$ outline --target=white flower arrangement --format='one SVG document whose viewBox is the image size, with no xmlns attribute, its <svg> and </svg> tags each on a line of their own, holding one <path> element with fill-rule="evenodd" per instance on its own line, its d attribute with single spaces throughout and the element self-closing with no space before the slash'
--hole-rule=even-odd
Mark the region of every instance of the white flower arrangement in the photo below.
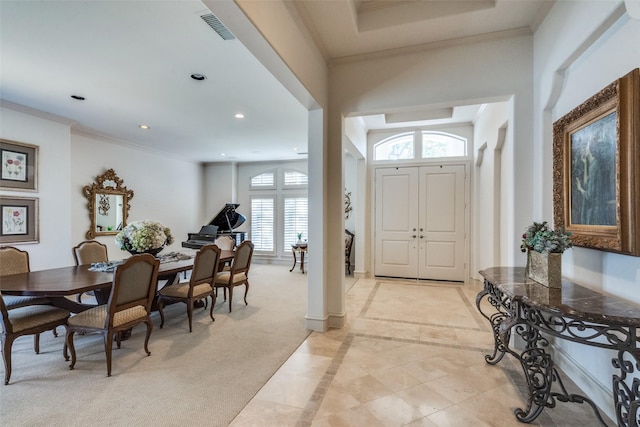
<svg viewBox="0 0 640 427">
<path fill-rule="evenodd" d="M 122 250 L 137 252 L 144 252 L 160 248 L 173 243 L 174 239 L 169 228 L 164 226 L 158 222 L 147 220 L 142 220 L 129 223 L 116 235 L 115 242 Z"/>
</svg>

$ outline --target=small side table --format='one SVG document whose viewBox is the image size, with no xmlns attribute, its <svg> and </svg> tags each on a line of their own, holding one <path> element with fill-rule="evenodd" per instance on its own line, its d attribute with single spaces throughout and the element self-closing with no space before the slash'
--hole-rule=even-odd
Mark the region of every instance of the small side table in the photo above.
<svg viewBox="0 0 640 427">
<path fill-rule="evenodd" d="M 305 253 L 306 254 L 307 252 L 307 244 L 302 244 L 304 245 L 291 245 L 293 257 L 294 257 L 294 263 L 290 271 L 291 272 L 295 269 L 297 262 L 297 255 L 299 252 L 300 256 L 300 271 L 304 274 Z"/>
</svg>

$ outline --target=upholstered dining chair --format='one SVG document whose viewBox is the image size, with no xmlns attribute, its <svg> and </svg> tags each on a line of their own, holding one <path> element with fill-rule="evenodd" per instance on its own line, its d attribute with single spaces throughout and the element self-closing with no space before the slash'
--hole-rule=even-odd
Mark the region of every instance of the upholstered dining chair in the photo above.
<svg viewBox="0 0 640 427">
<path fill-rule="evenodd" d="M 226 235 L 222 235 L 224 236 L 220 236 L 215 239 L 214 244 L 218 246 L 221 250 L 233 250 L 235 246 L 235 240 L 233 237 Z"/>
<path fill-rule="evenodd" d="M 233 290 L 235 286 L 245 285 L 244 301 L 247 306 L 247 295 L 249 287 L 248 275 L 251 263 L 254 246 L 251 241 L 245 240 L 236 249 L 230 270 L 225 270 L 217 273 L 214 283 L 214 288 L 223 288 L 225 301 L 227 298 L 227 289 L 229 294 L 229 312 L 232 312 L 232 306 Z"/>
<path fill-rule="evenodd" d="M 230 251 L 234 250 L 236 242 L 234 238 L 228 235 L 224 235 L 216 238 L 214 242 L 221 250 L 226 250 Z M 232 261 L 227 261 L 222 269 L 229 270 L 231 265 Z"/>
<path fill-rule="evenodd" d="M 0 247 L 0 276 L 23 273 L 28 273 L 30 270 L 29 256 L 28 252 L 9 246 Z M 11 309 L 36 304 L 49 304 L 49 299 L 42 297 L 16 296 L 9 296 L 5 295 L 4 298 L 7 309 Z"/>
<path fill-rule="evenodd" d="M 28 252 L 9 246 L 0 247 L 0 276 L 23 273 L 28 273 L 30 270 L 29 256 Z M 19 296 L 14 296 L 4 295 L 4 301 L 5 305 L 8 310 L 33 305 L 49 304 L 49 299 L 45 297 Z M 39 332 L 34 335 L 34 351 L 39 354 Z M 57 337 L 57 332 L 54 327 L 52 333 Z"/>
<path fill-rule="evenodd" d="M 164 313 L 164 307 L 166 303 L 184 302 L 187 307 L 187 311 L 189 326 L 189 332 L 192 332 L 192 320 L 193 316 L 194 302 L 198 300 L 206 300 L 207 297 L 211 296 L 212 302 L 210 310 L 210 318 L 214 321 L 213 313 L 216 297 L 213 286 L 213 282 L 218 270 L 218 264 L 220 257 L 220 249 L 214 244 L 206 245 L 199 249 L 195 256 L 194 264 L 189 281 L 183 281 L 163 287 L 157 294 L 158 307 L 161 318 L 160 328 L 162 328 L 165 320 Z"/>
<path fill-rule="evenodd" d="M 354 233 L 350 232 L 349 230 L 345 229 L 345 265 L 347 272 L 347 274 L 351 274 L 351 255 L 354 237 L 355 237 Z"/>
<path fill-rule="evenodd" d="M 5 369 L 5 385 L 9 384 L 10 377 L 12 372 L 12 347 L 13 343 L 18 337 L 28 335 L 33 335 L 36 342 L 36 353 L 39 353 L 39 345 L 38 340 L 39 334 L 48 330 L 53 330 L 60 325 L 65 325 L 71 313 L 66 310 L 48 305 L 33 305 L 17 307 L 9 310 L 1 293 L 0 294 L 0 321 L 2 329 L 0 338 Z"/>
<path fill-rule="evenodd" d="M 148 254 L 133 255 L 115 269 L 110 296 L 107 304 L 94 307 L 68 318 L 64 354 L 65 360 L 69 360 L 66 348 L 70 349 L 71 357 L 70 369 L 74 369 L 76 361 L 76 354 L 74 344 L 74 333 L 99 333 L 103 334 L 107 365 L 107 376 L 111 376 L 113 338 L 118 337 L 117 345 L 120 349 L 119 332 L 129 329 L 141 323 L 145 323 L 147 328 L 144 344 L 145 351 L 149 356 L 148 343 L 153 327 L 150 316 L 151 304 L 156 292 L 159 260 Z"/>
<path fill-rule="evenodd" d="M 82 265 L 100 262 L 108 262 L 108 254 L 106 245 L 94 240 L 87 240 L 80 243 L 76 246 L 72 248 L 73 257 L 76 265 Z M 82 294 L 78 294 L 76 297 L 77 302 L 81 302 Z M 86 294 L 93 294 L 93 292 L 89 292 Z"/>
</svg>

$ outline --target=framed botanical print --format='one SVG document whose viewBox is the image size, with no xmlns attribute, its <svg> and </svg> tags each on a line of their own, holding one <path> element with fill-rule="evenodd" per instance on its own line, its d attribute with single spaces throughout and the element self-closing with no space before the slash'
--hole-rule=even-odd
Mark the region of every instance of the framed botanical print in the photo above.
<svg viewBox="0 0 640 427">
<path fill-rule="evenodd" d="M 554 206 L 554 225 L 572 233 L 574 245 L 631 255 L 640 256 L 640 158 L 640 73 L 638 68 L 603 89 L 554 123 L 553 160 Z"/>
<path fill-rule="evenodd" d="M 20 191 L 37 191 L 38 146 L 2 139 L 0 139 L 0 189 Z"/>
<path fill-rule="evenodd" d="M 0 214 L 1 218 L 0 229 L 0 244 L 27 243 L 37 243 L 39 240 L 38 198 L 10 197 L 0 196 Z"/>
</svg>

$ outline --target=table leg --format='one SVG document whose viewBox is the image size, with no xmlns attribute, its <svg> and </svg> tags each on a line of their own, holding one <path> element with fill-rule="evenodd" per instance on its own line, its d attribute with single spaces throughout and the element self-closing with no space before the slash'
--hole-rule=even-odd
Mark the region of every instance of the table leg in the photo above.
<svg viewBox="0 0 640 427">
<path fill-rule="evenodd" d="M 89 309 L 95 307 L 95 305 L 79 303 L 76 302 L 64 297 L 47 297 L 49 300 L 51 305 L 67 310 L 73 313 L 79 313 Z"/>
<path fill-rule="evenodd" d="M 290 270 L 291 273 L 294 270 L 297 263 L 297 259 L 296 250 L 292 248 L 292 252 L 294 260 L 294 264 Z"/>
<path fill-rule="evenodd" d="M 481 315 L 488 320 L 492 329 L 494 338 L 494 347 L 493 354 L 484 356 L 486 362 L 492 365 L 499 363 L 506 353 L 506 347 L 503 340 L 508 344 L 510 337 L 510 329 L 506 330 L 501 338 L 500 327 L 506 319 L 510 316 L 505 307 L 509 302 L 494 293 L 497 289 L 492 289 L 491 283 L 485 282 L 485 287 L 476 297 L 476 306 Z M 497 311 L 489 315 L 484 312 L 481 307 L 481 303 L 485 298 Z"/>
<path fill-rule="evenodd" d="M 301 253 L 301 262 L 300 269 L 303 274 L 304 274 L 304 264 L 305 252 L 307 252 L 303 250 L 299 253 Z"/>
<path fill-rule="evenodd" d="M 634 351 L 624 350 L 619 350 L 617 358 L 612 359 L 612 365 L 620 371 L 620 375 L 613 374 L 613 390 L 616 416 L 618 426 L 636 426 L 640 425 L 640 379 L 634 373 L 639 365 L 640 350 L 636 349 Z"/>
</svg>

